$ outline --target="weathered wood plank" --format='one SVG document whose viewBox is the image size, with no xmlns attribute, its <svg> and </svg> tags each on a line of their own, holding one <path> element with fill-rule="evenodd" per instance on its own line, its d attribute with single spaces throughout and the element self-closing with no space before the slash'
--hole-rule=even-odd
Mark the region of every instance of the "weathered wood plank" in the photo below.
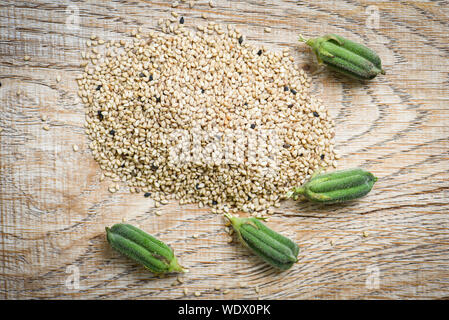
<svg viewBox="0 0 449 320">
<path fill-rule="evenodd" d="M 176 10 L 171 8 L 171 1 L 92 1 L 80 2 L 38 0 L 34 1 L 0 1 L 0 171 L 0 297 L 4 299 L 55 298 L 184 299 L 183 288 L 189 288 L 188 298 L 195 299 L 194 292 L 201 292 L 200 299 L 339 299 L 444 298 L 449 296 L 449 224 L 448 220 L 449 170 L 448 48 L 449 6 L 445 1 L 337 1 L 215 1 L 216 7 L 210 8 L 207 1 L 197 1 L 193 8 L 182 2 Z M 157 209 L 145 197 L 128 193 L 124 188 L 113 196 L 107 191 L 108 181 L 99 182 L 99 168 L 92 158 L 83 128 L 84 109 L 76 94 L 81 51 L 92 33 L 106 40 L 128 38 L 132 29 L 141 26 L 145 32 L 156 29 L 157 18 L 169 16 L 171 9 L 184 15 L 187 27 L 205 23 L 202 13 L 218 22 L 236 25 L 250 41 L 277 50 L 286 46 L 294 52 L 298 64 L 312 74 L 317 70 L 309 48 L 296 42 L 298 34 L 317 36 L 327 32 L 337 33 L 376 48 L 382 58 L 387 74 L 366 84 L 355 83 L 324 71 L 313 75 L 313 90 L 327 105 L 336 123 L 336 147 L 342 155 L 337 167 L 364 166 L 380 178 L 370 196 L 353 203 L 325 208 L 307 203 L 285 202 L 275 213 L 269 222 L 272 227 L 300 243 L 300 262 L 287 272 L 276 273 L 236 243 L 229 244 L 223 218 L 191 205 L 181 206 L 174 202 Z M 169 243 L 190 272 L 182 276 L 184 284 L 172 285 L 177 277 L 157 278 L 111 250 L 105 241 L 104 228 L 123 219 L 139 226 Z M 72 274 L 72 266 L 79 269 L 79 290 L 67 287 L 66 282 Z M 271 27 L 272 33 L 263 33 L 264 26 Z M 81 147 L 77 153 L 72 150 L 73 143 Z M 45 123 L 50 131 L 42 130 Z"/>
</svg>

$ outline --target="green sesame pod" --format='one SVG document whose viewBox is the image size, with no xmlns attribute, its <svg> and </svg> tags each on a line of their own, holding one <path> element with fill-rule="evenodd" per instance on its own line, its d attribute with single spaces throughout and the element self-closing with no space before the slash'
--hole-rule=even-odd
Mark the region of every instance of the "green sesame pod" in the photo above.
<svg viewBox="0 0 449 320">
<path fill-rule="evenodd" d="M 290 239 L 276 232 L 269 228 L 258 219 L 254 218 L 253 217 L 252 221 L 256 226 L 257 227 L 265 233 L 279 242 L 288 247 L 289 247 L 295 257 L 297 256 L 299 252 L 299 248 L 297 244 L 295 243 Z"/>
<path fill-rule="evenodd" d="M 147 269 L 156 274 L 172 272 L 183 272 L 185 271 L 178 263 L 173 251 L 169 246 L 145 232 L 129 224 L 119 223 L 121 224 L 116 224 L 110 228 L 106 227 L 107 240 L 111 246 L 116 250 L 144 266 Z"/>
<path fill-rule="evenodd" d="M 348 201 L 362 197 L 369 193 L 377 179 L 373 174 L 365 170 L 358 168 L 354 168 L 354 169 L 342 170 L 329 173 L 313 175 L 309 181 L 302 186 L 294 189 L 287 194 L 287 197 L 297 198 L 299 195 L 303 195 L 307 199 L 313 202 L 329 204 Z"/>
<path fill-rule="evenodd" d="M 297 245 L 292 241 L 269 228 L 256 218 L 252 217 L 248 218 L 241 218 L 233 216 L 229 214 L 224 215 L 229 219 L 241 242 L 263 260 L 272 266 L 282 270 L 286 270 L 292 267 L 297 260 L 299 249 Z"/>
<path fill-rule="evenodd" d="M 378 56 L 376 52 L 365 46 L 344 38 L 335 34 L 330 34 L 329 36 L 333 37 L 334 39 L 338 40 L 338 41 L 342 47 L 358 55 L 363 57 L 368 60 L 372 63 L 380 70 L 382 70 L 381 61 L 380 57 Z"/>
<path fill-rule="evenodd" d="M 312 48 L 316 55 L 319 63 L 323 63 L 332 69 L 348 76 L 361 80 L 367 80 L 372 79 L 379 74 L 385 74 L 384 70 L 382 69 L 380 57 L 372 50 L 363 45 L 354 42 L 334 34 L 328 34 L 322 37 L 306 40 L 301 35 L 300 40 L 304 42 Z"/>
</svg>

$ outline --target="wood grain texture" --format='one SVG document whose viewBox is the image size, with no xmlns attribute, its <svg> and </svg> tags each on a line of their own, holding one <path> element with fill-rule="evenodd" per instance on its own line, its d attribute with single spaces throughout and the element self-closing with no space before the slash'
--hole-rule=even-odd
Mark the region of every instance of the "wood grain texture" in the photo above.
<svg viewBox="0 0 449 320">
<path fill-rule="evenodd" d="M 0 0 L 0 194 L 0 299 L 258 299 L 428 299 L 449 297 L 449 110 L 448 106 L 449 88 L 449 6 L 447 1 L 216 1 L 213 9 L 205 1 L 197 1 L 193 9 L 183 2 L 174 10 L 170 1 L 8 1 Z M 89 150 L 83 127 L 84 109 L 77 96 L 76 76 L 80 73 L 81 51 L 92 33 L 106 40 L 129 38 L 131 29 L 141 26 L 145 32 L 156 29 L 157 18 L 169 17 L 171 9 L 184 15 L 187 27 L 206 22 L 200 17 L 203 12 L 215 21 L 237 26 L 250 42 L 276 50 L 287 47 L 294 53 L 297 63 L 313 75 L 313 91 L 328 107 L 336 123 L 336 147 L 342 155 L 338 168 L 363 166 L 380 178 L 371 193 L 360 201 L 326 207 L 305 203 L 284 202 L 268 222 L 272 228 L 294 239 L 300 246 L 299 263 L 285 273 L 276 272 L 236 243 L 229 244 L 222 217 L 191 205 L 181 206 L 174 201 L 156 210 L 151 200 L 127 192 L 123 186 L 117 194 L 109 194 L 107 181 L 99 182 L 100 171 Z M 315 73 L 316 65 L 308 47 L 297 42 L 297 35 L 317 36 L 328 32 L 337 33 L 374 48 L 382 58 L 387 74 L 365 84 L 356 83 L 324 71 Z M 172 245 L 181 263 L 191 271 L 182 276 L 183 284 L 173 285 L 177 277 L 158 278 L 110 249 L 105 240 L 104 228 L 125 219 Z M 79 269 L 79 290 L 66 285 L 74 266 Z M 74 143 L 80 146 L 78 153 L 71 150 Z M 263 33 L 266 26 L 272 27 L 272 33 Z M 45 123 L 51 128 L 48 132 L 42 129 Z M 189 288 L 187 298 L 183 294 L 183 288 Z"/>
</svg>

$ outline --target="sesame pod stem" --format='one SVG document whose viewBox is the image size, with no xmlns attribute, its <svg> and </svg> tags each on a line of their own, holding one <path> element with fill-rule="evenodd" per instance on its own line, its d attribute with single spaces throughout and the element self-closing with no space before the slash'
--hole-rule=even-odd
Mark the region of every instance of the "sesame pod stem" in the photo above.
<svg viewBox="0 0 449 320">
<path fill-rule="evenodd" d="M 173 272 L 187 272 L 184 268 L 180 266 L 171 248 L 163 242 L 143 231 L 129 224 L 119 223 L 121 224 L 116 224 L 110 228 L 106 227 L 107 240 L 111 247 L 135 261 L 139 263 L 152 272 L 158 274 Z"/>
</svg>

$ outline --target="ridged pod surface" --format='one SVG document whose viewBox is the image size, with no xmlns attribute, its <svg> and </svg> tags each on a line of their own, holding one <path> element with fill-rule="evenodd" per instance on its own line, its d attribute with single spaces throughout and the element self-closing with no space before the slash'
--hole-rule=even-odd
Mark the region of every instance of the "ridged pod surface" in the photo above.
<svg viewBox="0 0 449 320">
<path fill-rule="evenodd" d="M 145 232 L 129 224 L 121 223 L 113 225 L 111 228 L 106 227 L 107 240 L 112 247 L 116 250 L 142 265 L 147 269 L 156 274 L 159 274 L 173 272 L 183 272 L 185 271 L 178 263 L 173 251 L 168 245 Z"/>
<path fill-rule="evenodd" d="M 369 193 L 377 179 L 373 174 L 365 170 L 358 168 L 336 171 L 328 173 L 313 175 L 310 180 L 300 187 L 295 188 L 287 194 L 287 197 L 293 197 L 295 200 L 300 194 L 309 200 L 315 202 L 332 204 L 351 200 L 362 197 Z"/>
<path fill-rule="evenodd" d="M 363 45 L 334 34 L 328 34 L 321 37 L 306 40 L 301 35 L 299 40 L 304 42 L 312 48 L 316 55 L 319 63 L 323 63 L 332 69 L 348 76 L 361 80 L 367 80 L 372 79 L 379 74 L 385 74 L 381 64 L 381 60 L 377 53 Z"/>
<path fill-rule="evenodd" d="M 233 216 L 229 214 L 225 214 L 231 223 L 234 229 L 238 235 L 241 242 L 253 252 L 270 265 L 281 270 L 286 270 L 292 267 L 295 262 L 297 262 L 297 258 L 299 251 L 299 247 L 293 241 L 269 228 L 258 219 L 254 217 L 244 218 Z"/>
</svg>

